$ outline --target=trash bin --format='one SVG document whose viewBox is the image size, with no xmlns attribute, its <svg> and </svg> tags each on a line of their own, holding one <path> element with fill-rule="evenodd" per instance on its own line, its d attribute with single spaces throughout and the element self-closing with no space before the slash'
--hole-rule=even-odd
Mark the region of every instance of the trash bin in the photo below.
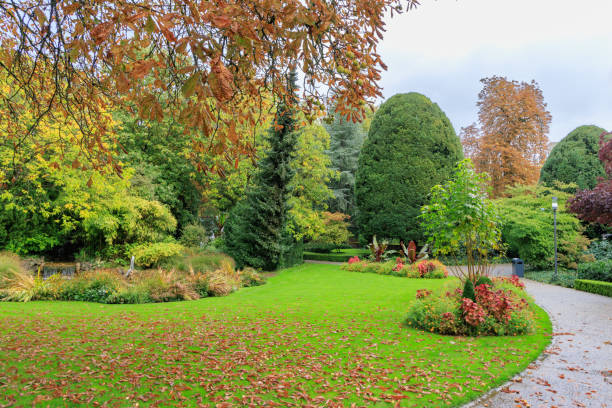
<svg viewBox="0 0 612 408">
<path fill-rule="evenodd" d="M 512 271 L 513 275 L 517 275 L 519 277 L 524 277 L 524 263 L 522 259 L 518 258 L 513 258 L 512 261 Z"/>
</svg>

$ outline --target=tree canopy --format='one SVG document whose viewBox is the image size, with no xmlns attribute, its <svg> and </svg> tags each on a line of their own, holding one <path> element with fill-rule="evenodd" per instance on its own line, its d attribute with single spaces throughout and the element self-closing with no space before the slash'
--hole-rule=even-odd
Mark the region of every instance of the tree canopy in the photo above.
<svg viewBox="0 0 612 408">
<path fill-rule="evenodd" d="M 575 183 L 578 189 L 591 189 L 595 187 L 599 178 L 605 176 L 604 166 L 598 158 L 599 144 L 599 135 L 606 131 L 598 126 L 581 126 L 575 129 L 554 146 L 540 172 L 540 182 L 552 187 L 556 180 L 566 184 Z"/>
<path fill-rule="evenodd" d="M 377 111 L 372 121 L 369 133 L 360 153 L 356 178 L 356 200 L 358 209 L 357 222 L 360 232 L 365 240 L 370 240 L 375 235 L 381 238 L 400 238 L 407 242 L 411 240 L 422 240 L 423 235 L 417 219 L 430 191 L 432 186 L 442 183 L 449 178 L 456 163 L 463 158 L 461 144 L 449 120 L 440 108 L 425 96 L 417 93 L 396 94 L 383 103 Z"/>
<path fill-rule="evenodd" d="M 508 80 L 503 77 L 492 76 L 481 80 L 483 87 L 478 97 L 478 125 L 473 124 L 461 130 L 466 156 L 471 158 L 477 171 L 487 173 L 491 176 L 492 195 L 501 196 L 507 187 L 517 184 L 533 184 L 538 180 L 540 167 L 546 157 L 548 142 L 548 133 L 551 116 L 546 107 L 542 92 L 535 81 L 528 83 Z"/>
<path fill-rule="evenodd" d="M 377 82 L 385 66 L 376 48 L 383 35 L 385 15 L 400 13 L 417 5 L 417 0 L 328 1 L 232 0 L 219 2 L 186 0 L 132 1 L 109 0 L 44 2 L 26 0 L 22 1 L 0 1 L 0 69 L 13 86 L 1 99 L 1 110 L 15 122 L 23 118 L 16 114 L 27 106 L 33 117 L 21 126 L 26 132 L 10 130 L 6 136 L 18 144 L 36 129 L 42 119 L 49 116 L 69 118 L 79 126 L 83 139 L 79 145 L 81 151 L 98 169 L 113 161 L 116 172 L 121 170 L 107 141 L 113 138 L 112 123 L 106 113 L 114 107 L 136 112 L 144 119 L 176 118 L 192 138 L 192 160 L 207 155 L 222 155 L 230 162 L 244 155 L 253 154 L 252 138 L 236 129 L 239 124 L 254 127 L 260 116 L 259 102 L 265 98 L 282 99 L 288 90 L 283 79 L 291 69 L 303 71 L 303 109 L 310 118 L 320 110 L 327 95 L 352 119 L 362 117 L 367 103 L 382 95 Z M 201 161 L 197 163 L 199 170 L 218 170 Z"/>
<path fill-rule="evenodd" d="M 578 216 L 581 220 L 592 223 L 597 223 L 612 226 L 612 133 L 601 133 L 599 143 L 600 147 L 599 152 L 599 158 L 604 167 L 607 177 L 600 179 L 599 183 L 592 189 L 578 191 L 575 196 L 569 200 L 569 209 Z"/>
</svg>

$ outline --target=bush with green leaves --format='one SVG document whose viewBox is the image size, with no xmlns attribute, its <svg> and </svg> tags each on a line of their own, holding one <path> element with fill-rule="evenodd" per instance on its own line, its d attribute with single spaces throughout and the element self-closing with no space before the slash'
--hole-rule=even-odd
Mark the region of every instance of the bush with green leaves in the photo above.
<svg viewBox="0 0 612 408">
<path fill-rule="evenodd" d="M 62 300 L 95 302 L 102 303 L 109 303 L 109 299 L 115 295 L 121 286 L 121 278 L 116 274 L 112 272 L 107 272 L 98 271 L 94 272 L 89 272 L 65 281 L 62 287 L 59 297 Z"/>
<path fill-rule="evenodd" d="M 374 116 L 368 136 L 360 153 L 355 185 L 357 209 L 357 224 L 364 243 L 370 241 L 375 234 L 380 238 L 396 238 L 406 242 L 413 240 L 422 243 L 424 233 L 417 220 L 422 205 L 426 202 L 432 186 L 445 182 L 449 178 L 456 163 L 463 158 L 462 147 L 450 121 L 439 107 L 425 96 L 417 93 L 396 94 L 382 104 Z"/>
<path fill-rule="evenodd" d="M 612 260 L 612 240 L 596 240 L 591 243 L 588 252 L 593 255 L 596 260 Z"/>
<path fill-rule="evenodd" d="M 130 252 L 135 258 L 136 265 L 140 267 L 151 267 L 158 266 L 172 258 L 180 255 L 185 249 L 183 245 L 173 242 L 159 242 L 155 243 L 142 244 L 132 247 Z"/>
<path fill-rule="evenodd" d="M 183 228 L 180 240 L 181 244 L 187 247 L 199 248 L 205 246 L 208 241 L 208 236 L 206 230 L 202 225 L 198 224 L 189 224 Z"/>
<path fill-rule="evenodd" d="M 459 257 L 465 256 L 467 263 L 466 271 L 460 268 L 455 268 L 456 274 L 465 280 L 469 279 L 474 283 L 481 276 L 490 274 L 490 258 L 493 253 L 501 249 L 501 220 L 496 206 L 487 196 L 488 188 L 487 175 L 483 173 L 475 173 L 470 159 L 465 159 L 456 165 L 452 178 L 441 185 L 435 185 L 431 190 L 431 197 L 429 203 L 422 207 L 422 212 L 420 218 L 429 243 L 435 255 Z"/>
<path fill-rule="evenodd" d="M 579 264 L 593 260 L 592 255 L 586 253 L 590 241 L 582 235 L 584 229 L 577 217 L 566 211 L 566 202 L 570 194 L 544 186 L 517 186 L 506 191 L 507 197 L 497 200 L 503 220 L 502 236 L 504 241 L 508 246 L 508 252 L 510 256 L 517 256 L 523 259 L 528 266 L 534 269 L 549 269 L 554 263 L 554 241 L 553 212 L 551 206 L 553 196 L 558 197 L 557 226 L 558 248 L 558 258 L 560 266 L 572 269 L 576 269 Z"/>
<path fill-rule="evenodd" d="M 598 178 L 605 176 L 604 166 L 598 158 L 599 144 L 599 135 L 606 131 L 598 126 L 581 126 L 575 129 L 554 146 L 541 170 L 540 177 L 540 182 L 554 188 L 554 181 L 558 181 L 568 184 L 573 183 L 581 190 L 594 188 L 597 184 Z M 573 193 L 577 187 L 571 187 L 566 190 Z"/>
<path fill-rule="evenodd" d="M 585 263 L 578 265 L 577 274 L 577 278 L 580 279 L 592 280 L 601 281 L 612 282 L 612 260 L 602 260 L 598 261 Z"/>
</svg>

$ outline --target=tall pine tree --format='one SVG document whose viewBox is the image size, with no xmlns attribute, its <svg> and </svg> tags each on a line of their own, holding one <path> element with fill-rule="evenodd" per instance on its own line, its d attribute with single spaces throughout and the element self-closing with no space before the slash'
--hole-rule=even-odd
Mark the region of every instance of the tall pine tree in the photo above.
<svg viewBox="0 0 612 408">
<path fill-rule="evenodd" d="M 234 207 L 225 226 L 225 240 L 226 250 L 235 260 L 238 267 L 249 266 L 266 270 L 274 270 L 301 260 L 299 256 L 295 256 L 297 244 L 287 229 L 288 200 L 290 192 L 289 185 L 294 175 L 291 163 L 297 145 L 296 119 L 297 95 L 296 74 L 292 72 L 289 77 L 290 89 L 287 99 L 279 103 L 273 125 L 269 131 L 268 141 L 269 147 L 259 164 L 253 185 L 247 189 L 245 198 Z"/>
<path fill-rule="evenodd" d="M 348 121 L 338 113 L 335 113 L 333 121 L 325 126 L 331 138 L 328 153 L 331 160 L 331 167 L 335 170 L 339 172 L 339 177 L 330 183 L 330 187 L 334 193 L 334 197 L 329 202 L 329 211 L 345 213 L 353 217 L 355 214 L 355 197 L 354 193 L 355 179 L 355 175 L 358 165 L 358 161 L 359 153 L 365 138 L 365 133 L 362 124 Z"/>
</svg>

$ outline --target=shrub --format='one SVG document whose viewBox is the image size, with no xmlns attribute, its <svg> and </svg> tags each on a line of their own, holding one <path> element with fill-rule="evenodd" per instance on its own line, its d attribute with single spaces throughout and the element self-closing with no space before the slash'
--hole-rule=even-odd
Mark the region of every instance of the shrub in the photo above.
<svg viewBox="0 0 612 408">
<path fill-rule="evenodd" d="M 436 332 L 440 334 L 455 335 L 465 334 L 465 330 L 462 323 L 462 319 L 456 304 L 456 299 L 446 296 L 439 296 L 431 294 L 423 296 L 423 292 L 417 292 L 417 299 L 410 306 L 407 318 L 407 323 L 409 326 L 432 332 Z"/>
<path fill-rule="evenodd" d="M 492 280 L 488 277 L 486 276 L 482 276 L 474 283 L 474 287 L 478 287 L 478 286 L 483 284 L 487 284 L 492 286 L 493 284 Z"/>
<path fill-rule="evenodd" d="M 558 196 L 559 206 L 557 217 L 558 252 L 561 266 L 575 269 L 577 265 L 592 259 L 590 255 L 585 253 L 589 241 L 582 234 L 584 229 L 576 217 L 566 211 L 565 204 L 570 195 L 562 191 L 540 186 L 520 186 L 507 190 L 508 197 L 498 200 L 503 220 L 502 235 L 504 241 L 508 246 L 508 253 L 521 258 L 531 267 L 535 269 L 549 269 L 554 263 L 554 254 L 553 213 L 551 207 L 551 197 Z"/>
<path fill-rule="evenodd" d="M 207 272 L 206 277 L 208 284 L 208 293 L 212 296 L 225 296 L 237 290 L 241 287 L 242 282 L 240 274 L 236 271 L 231 263 L 227 262 L 223 262 L 220 268 L 212 272 Z"/>
<path fill-rule="evenodd" d="M 204 273 L 215 270 L 220 268 L 223 262 L 228 262 L 235 266 L 233 259 L 221 252 L 206 250 L 200 250 L 194 251 L 190 249 L 185 251 L 184 256 L 170 260 L 169 262 L 165 262 L 165 266 L 176 269 L 183 272 L 187 272 Z"/>
<path fill-rule="evenodd" d="M 239 271 L 242 287 L 250 287 L 263 285 L 265 282 L 265 278 L 259 273 L 255 269 L 247 267 Z"/>
<path fill-rule="evenodd" d="M 402 270 L 408 278 L 428 278 L 439 279 L 447 277 L 448 273 L 446 268 L 440 261 L 436 260 L 422 260 L 413 264 L 405 265 Z"/>
<path fill-rule="evenodd" d="M 475 290 L 474 286 L 471 280 L 467 279 L 465 282 L 462 294 L 462 297 L 471 300 L 476 303 Z"/>
<path fill-rule="evenodd" d="M 110 294 L 106 300 L 106 303 L 113 304 L 139 304 L 152 302 L 148 292 L 141 286 L 132 285 L 128 287 L 120 289 L 120 290 L 114 293 Z"/>
<path fill-rule="evenodd" d="M 173 270 L 170 271 L 158 269 L 141 272 L 135 277 L 135 285 L 138 290 L 148 294 L 148 297 L 154 302 L 164 302 L 182 300 L 194 300 L 200 297 L 193 287 L 189 283 L 187 279 L 184 279 Z"/>
<path fill-rule="evenodd" d="M 575 282 L 575 289 L 605 296 L 612 297 L 612 282 L 604 282 L 598 281 L 577 279 Z"/>
<path fill-rule="evenodd" d="M 121 286 L 121 277 L 117 274 L 111 271 L 102 270 L 98 271 L 85 272 L 70 279 L 66 279 L 62 285 L 60 297 L 62 300 L 95 302 L 102 303 L 108 303 L 108 299 L 116 293 Z"/>
<path fill-rule="evenodd" d="M 208 241 L 208 237 L 207 233 L 205 229 L 202 225 L 198 224 L 189 224 L 183 228 L 182 233 L 180 240 L 181 244 L 187 247 L 191 247 L 198 248 L 205 246 Z"/>
<path fill-rule="evenodd" d="M 612 260 L 606 260 L 604 261 L 599 261 L 586 263 L 578 265 L 577 277 L 578 279 L 599 281 L 612 282 Z"/>
<path fill-rule="evenodd" d="M 382 104 L 375 114 L 367 137 L 360 153 L 355 183 L 355 191 L 357 206 L 357 224 L 362 235 L 368 242 L 375 234 L 379 237 L 398 238 L 408 242 L 410 238 L 420 242 L 424 235 L 417 221 L 421 206 L 425 204 L 428 195 L 432 186 L 442 183 L 449 178 L 456 163 L 463 158 L 462 146 L 448 118 L 439 107 L 425 96 L 417 93 L 395 95 Z"/>
<path fill-rule="evenodd" d="M 462 290 L 454 283 L 434 292 L 423 290 L 417 291 L 416 299 L 409 307 L 407 318 L 407 324 L 412 327 L 441 334 L 460 335 L 518 335 L 532 332 L 534 317 L 531 307 L 531 301 L 525 291 L 505 281 L 497 281 L 493 286 L 486 284 L 479 285 L 476 289 L 475 300 L 465 297 Z"/>
<path fill-rule="evenodd" d="M 165 261 L 167 261 L 171 258 L 177 256 L 183 252 L 185 248 L 180 244 L 172 242 L 160 242 L 156 243 L 153 243 L 138 245 L 132 248 L 132 254 L 135 258 L 136 265 L 143 267 L 149 267 L 156 266 Z"/>
<path fill-rule="evenodd" d="M 314 252 L 330 252 L 331 250 L 341 248 L 346 245 L 351 235 L 348 229 L 350 216 L 339 212 L 333 213 L 325 211 L 321 213 L 323 221 L 323 229 L 316 239 L 309 243 L 309 249 Z"/>
<path fill-rule="evenodd" d="M 568 184 L 573 183 L 581 190 L 594 188 L 599 177 L 605 177 L 604 167 L 598 158 L 599 144 L 598 146 L 599 136 L 605 130 L 596 126 L 579 126 L 554 146 L 541 170 L 540 177 L 540 182 L 553 188 L 555 180 Z M 567 191 L 572 193 L 576 191 L 575 187 Z"/>
<path fill-rule="evenodd" d="M 608 240 L 598 240 L 592 242 L 589 248 L 588 252 L 594 256 L 596 260 L 612 260 L 612 241 Z"/>
</svg>

